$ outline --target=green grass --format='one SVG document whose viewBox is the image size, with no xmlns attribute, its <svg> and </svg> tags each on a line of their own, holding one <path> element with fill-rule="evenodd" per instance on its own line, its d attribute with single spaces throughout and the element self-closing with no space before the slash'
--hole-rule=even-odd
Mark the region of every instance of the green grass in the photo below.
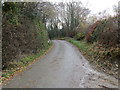
<svg viewBox="0 0 120 90">
<path fill-rule="evenodd" d="M 23 59 L 19 62 L 17 63 L 21 66 L 25 66 L 31 62 L 32 62 L 37 58 L 38 58 L 45 53 L 45 51 L 49 48 L 44 49 L 46 50 L 42 50 L 38 53 L 34 55 L 30 56 L 28 56 Z"/>
<path fill-rule="evenodd" d="M 73 39 L 69 39 L 66 41 L 68 41 L 74 45 L 79 48 L 80 51 L 84 54 L 90 54 L 90 48 L 93 46 L 89 44 L 83 40 L 84 41 L 78 41 Z"/>
</svg>

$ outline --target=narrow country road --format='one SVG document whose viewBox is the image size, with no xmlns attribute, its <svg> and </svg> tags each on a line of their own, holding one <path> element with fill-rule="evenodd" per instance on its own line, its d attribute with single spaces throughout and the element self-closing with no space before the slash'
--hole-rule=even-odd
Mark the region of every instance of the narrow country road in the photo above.
<svg viewBox="0 0 120 90">
<path fill-rule="evenodd" d="M 45 56 L 29 67 L 25 71 L 20 74 L 16 76 L 10 81 L 5 85 L 4 84 L 3 88 L 100 88 L 105 87 L 114 88 L 118 88 L 118 82 L 114 77 L 108 76 L 102 73 L 98 72 L 91 68 L 90 64 L 88 62 L 81 54 L 78 49 L 68 42 L 63 40 L 54 40 L 54 46 L 52 50 L 48 52 Z"/>
</svg>

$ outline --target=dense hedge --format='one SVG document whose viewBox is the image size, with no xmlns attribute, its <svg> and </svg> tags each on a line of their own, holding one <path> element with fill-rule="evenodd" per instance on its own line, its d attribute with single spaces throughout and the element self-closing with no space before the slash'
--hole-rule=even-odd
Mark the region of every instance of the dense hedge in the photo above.
<svg viewBox="0 0 120 90">
<path fill-rule="evenodd" d="M 32 12 L 31 7 L 29 7 L 29 3 L 9 3 L 5 3 L 3 7 L 3 11 L 2 32 L 3 37 L 2 42 L 2 61 L 3 69 L 8 68 L 10 64 L 20 60 L 26 55 L 29 55 L 37 53 L 44 49 L 48 46 L 48 38 L 47 31 L 45 29 L 45 25 L 37 18 L 33 16 L 35 15 L 31 15 L 31 12 Z M 34 6 L 35 3 L 30 3 L 30 4 Z M 30 13 L 27 11 L 26 12 L 26 8 L 27 10 L 31 11 Z"/>
<path fill-rule="evenodd" d="M 105 19 L 105 20 L 98 21 L 89 27 L 88 30 L 86 37 L 86 40 L 89 42 L 96 42 L 97 41 L 104 46 L 113 46 L 117 44 L 118 44 L 118 39 L 119 41 L 118 34 L 118 28 L 117 21 L 117 17 L 110 17 L 109 19 Z"/>
</svg>

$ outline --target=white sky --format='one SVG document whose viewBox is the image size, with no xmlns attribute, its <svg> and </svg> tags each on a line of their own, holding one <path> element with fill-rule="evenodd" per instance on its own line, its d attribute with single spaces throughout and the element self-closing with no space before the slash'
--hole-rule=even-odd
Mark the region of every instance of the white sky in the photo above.
<svg viewBox="0 0 120 90">
<path fill-rule="evenodd" d="M 99 12 L 102 12 L 104 10 L 108 10 L 108 13 L 112 15 L 113 13 L 113 8 L 112 10 L 113 5 L 118 5 L 118 3 L 120 0 L 49 0 L 47 1 L 56 2 L 64 2 L 77 1 L 75 2 L 80 1 L 86 6 L 87 3 L 87 7 L 91 10 L 91 14 L 95 14 Z"/>
</svg>

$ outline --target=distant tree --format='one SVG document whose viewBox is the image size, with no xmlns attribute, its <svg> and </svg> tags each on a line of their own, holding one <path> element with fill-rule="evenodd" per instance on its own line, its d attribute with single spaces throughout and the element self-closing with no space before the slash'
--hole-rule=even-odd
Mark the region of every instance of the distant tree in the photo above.
<svg viewBox="0 0 120 90">
<path fill-rule="evenodd" d="M 65 27 L 66 31 L 68 37 L 69 36 L 73 37 L 75 34 L 75 28 L 81 25 L 79 24 L 82 23 L 86 21 L 87 17 L 87 16 L 90 12 L 90 10 L 84 7 L 81 2 L 70 2 L 65 4 L 64 3 L 60 3 L 58 4 L 58 8 L 57 8 L 59 12 L 58 12 L 60 17 L 61 17 L 63 22 L 66 26 L 65 25 L 66 29 Z"/>
</svg>

